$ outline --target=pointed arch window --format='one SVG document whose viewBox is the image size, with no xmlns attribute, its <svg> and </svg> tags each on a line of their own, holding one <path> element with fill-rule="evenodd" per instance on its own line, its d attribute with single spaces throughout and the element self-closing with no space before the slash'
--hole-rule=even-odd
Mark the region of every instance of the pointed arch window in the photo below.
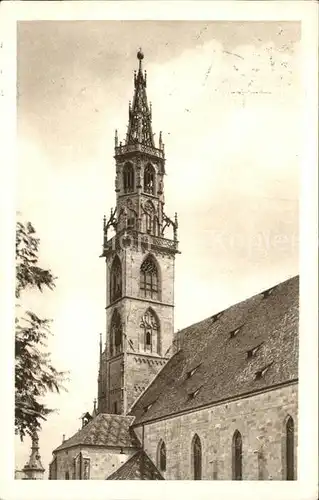
<svg viewBox="0 0 319 500">
<path fill-rule="evenodd" d="M 143 262 L 140 269 L 140 291 L 142 296 L 148 298 L 152 299 L 159 300 L 160 296 L 159 275 L 157 263 L 153 257 L 150 254 Z"/>
<path fill-rule="evenodd" d="M 123 183 L 124 193 L 129 193 L 133 191 L 134 191 L 134 186 L 135 182 L 134 175 L 134 169 L 132 164 L 127 162 L 124 166 L 123 171 Z"/>
<path fill-rule="evenodd" d="M 113 261 L 111 269 L 110 278 L 110 298 L 111 302 L 113 302 L 118 299 L 122 296 L 122 266 L 119 257 L 116 255 Z"/>
<path fill-rule="evenodd" d="M 237 430 L 236 430 L 233 436 L 232 449 L 232 476 L 233 480 L 242 480 L 242 438 L 241 433 Z"/>
<path fill-rule="evenodd" d="M 166 446 L 164 441 L 162 440 L 161 440 L 158 445 L 157 460 L 157 465 L 160 471 L 165 472 L 166 470 Z"/>
<path fill-rule="evenodd" d="M 294 480 L 294 424 L 293 417 L 289 416 L 286 422 L 286 480 Z"/>
<path fill-rule="evenodd" d="M 148 164 L 145 169 L 144 174 L 144 192 L 153 195 L 155 194 L 155 172 L 154 167 L 150 164 Z"/>
<path fill-rule="evenodd" d="M 192 449 L 193 467 L 193 476 L 194 480 L 201 480 L 202 478 L 202 448 L 200 439 L 198 435 L 196 434 L 193 439 Z"/>
<path fill-rule="evenodd" d="M 159 335 L 159 322 L 157 317 L 153 310 L 149 308 L 142 317 L 140 326 L 142 330 L 141 343 L 145 351 L 152 352 L 159 352 L 159 343 L 158 339 Z"/>
<path fill-rule="evenodd" d="M 111 322 L 111 335 L 110 352 L 111 356 L 114 355 L 118 354 L 123 351 L 122 350 L 122 324 L 121 317 L 117 309 L 115 309 L 113 313 L 113 314 Z"/>
</svg>

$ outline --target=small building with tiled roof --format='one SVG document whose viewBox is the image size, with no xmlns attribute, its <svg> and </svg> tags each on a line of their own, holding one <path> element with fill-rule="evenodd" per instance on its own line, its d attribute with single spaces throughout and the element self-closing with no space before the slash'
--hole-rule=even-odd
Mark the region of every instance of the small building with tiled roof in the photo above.
<svg viewBox="0 0 319 500">
<path fill-rule="evenodd" d="M 54 457 L 50 465 L 49 479 L 103 479 L 124 464 L 136 451 L 140 449 L 140 444 L 132 428 L 134 417 L 121 415 L 113 415 L 100 413 L 86 424 L 75 434 L 69 439 L 63 441 L 53 452 Z"/>
</svg>

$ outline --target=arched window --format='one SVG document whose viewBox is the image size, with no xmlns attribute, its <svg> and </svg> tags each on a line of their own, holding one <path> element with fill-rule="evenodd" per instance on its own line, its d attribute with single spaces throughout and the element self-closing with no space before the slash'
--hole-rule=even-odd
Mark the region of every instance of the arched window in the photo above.
<svg viewBox="0 0 319 500">
<path fill-rule="evenodd" d="M 122 324 L 120 315 L 117 309 L 115 309 L 113 313 L 113 314 L 111 322 L 111 336 L 110 353 L 111 355 L 115 355 L 121 352 L 122 350 Z"/>
<path fill-rule="evenodd" d="M 235 480 L 242 480 L 242 438 L 240 433 L 237 429 L 233 435 L 232 450 L 232 478 Z"/>
<path fill-rule="evenodd" d="M 110 298 L 111 302 L 113 302 L 122 296 L 122 268 L 120 260 L 118 256 L 116 255 L 113 261 L 111 269 L 110 278 Z"/>
<path fill-rule="evenodd" d="M 159 323 L 158 319 L 153 310 L 149 307 L 142 317 L 140 326 L 142 330 L 141 342 L 141 346 L 147 351 L 152 352 L 159 352 Z"/>
<path fill-rule="evenodd" d="M 150 194 L 154 195 L 155 193 L 155 173 L 154 168 L 151 164 L 147 165 L 144 171 L 144 192 Z"/>
<path fill-rule="evenodd" d="M 123 172 L 123 183 L 124 193 L 128 193 L 134 191 L 134 169 L 132 165 L 133 164 L 127 163 L 124 165 Z"/>
<path fill-rule="evenodd" d="M 141 265 L 140 272 L 140 291 L 142 296 L 148 298 L 158 300 L 160 295 L 159 278 L 158 267 L 156 262 L 154 258 L 150 255 L 148 255 Z"/>
<path fill-rule="evenodd" d="M 67 470 L 65 473 L 65 480 L 69 480 L 70 479 L 69 474 L 69 473 Z"/>
<path fill-rule="evenodd" d="M 165 442 L 161 440 L 159 443 L 158 447 L 157 458 L 157 465 L 160 471 L 166 471 L 166 449 Z"/>
<path fill-rule="evenodd" d="M 194 480 L 201 480 L 202 478 L 202 451 L 201 442 L 199 436 L 196 434 L 193 439 L 192 448 L 193 473 L 193 476 Z"/>
<path fill-rule="evenodd" d="M 286 422 L 286 480 L 294 480 L 294 424 L 293 417 L 289 416 Z"/>
</svg>

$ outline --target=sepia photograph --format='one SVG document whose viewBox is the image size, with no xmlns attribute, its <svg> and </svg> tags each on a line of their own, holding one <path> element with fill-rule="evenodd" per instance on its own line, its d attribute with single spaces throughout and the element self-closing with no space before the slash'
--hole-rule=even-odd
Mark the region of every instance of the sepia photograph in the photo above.
<svg viewBox="0 0 319 500">
<path fill-rule="evenodd" d="M 300 265 L 300 203 L 303 145 L 302 22 L 297 20 L 18 20 L 16 31 L 16 156 L 15 257 L 14 480 L 58 480 L 271 481 L 297 481 L 299 477 Z"/>
</svg>

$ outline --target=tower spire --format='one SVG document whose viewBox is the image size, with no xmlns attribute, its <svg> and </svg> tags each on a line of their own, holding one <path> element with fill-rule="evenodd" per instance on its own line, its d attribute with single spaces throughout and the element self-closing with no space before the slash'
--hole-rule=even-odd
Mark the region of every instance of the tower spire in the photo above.
<svg viewBox="0 0 319 500">
<path fill-rule="evenodd" d="M 142 144 L 148 146 L 155 147 L 151 123 L 151 111 L 148 104 L 146 92 L 146 71 L 143 75 L 142 66 L 142 61 L 144 57 L 141 47 L 137 53 L 137 58 L 139 62 L 138 71 L 134 73 L 134 95 L 132 104 L 130 108 L 129 117 L 129 121 L 126 138 L 126 145 L 135 144 Z"/>
</svg>

